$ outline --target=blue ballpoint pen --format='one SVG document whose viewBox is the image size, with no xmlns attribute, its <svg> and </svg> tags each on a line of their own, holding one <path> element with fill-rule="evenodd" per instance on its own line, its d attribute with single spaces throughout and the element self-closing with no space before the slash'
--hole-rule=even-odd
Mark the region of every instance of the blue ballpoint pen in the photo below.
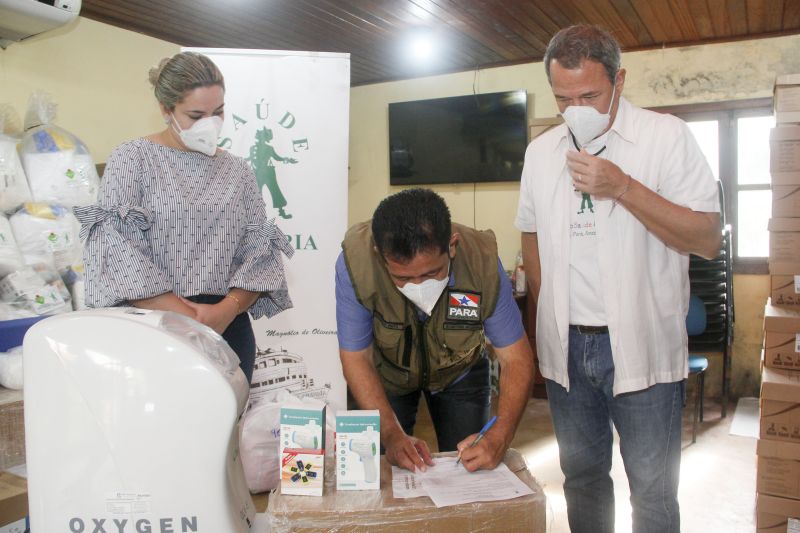
<svg viewBox="0 0 800 533">
<path fill-rule="evenodd" d="M 469 448 L 474 447 L 484 436 L 487 431 L 492 427 L 498 417 L 495 415 L 490 419 L 480 431 L 478 435 L 472 443 L 467 447 Z M 461 452 L 459 452 L 457 461 L 456 466 L 460 463 L 461 459 Z"/>
</svg>

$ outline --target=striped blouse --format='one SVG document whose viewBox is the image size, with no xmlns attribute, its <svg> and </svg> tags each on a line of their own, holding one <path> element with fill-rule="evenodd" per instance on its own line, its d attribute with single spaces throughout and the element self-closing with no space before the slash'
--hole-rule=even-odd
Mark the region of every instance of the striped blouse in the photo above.
<svg viewBox="0 0 800 533">
<path fill-rule="evenodd" d="M 201 153 L 176 150 L 142 138 L 118 145 L 108 160 L 96 205 L 75 208 L 75 213 L 82 225 L 81 237 L 84 241 L 84 259 L 86 270 L 86 304 L 91 307 L 109 307 L 170 292 L 186 297 L 200 294 L 223 295 L 235 287 L 263 294 L 249 310 L 253 317 L 272 316 L 292 306 L 287 287 L 281 254 L 291 257 L 294 251 L 273 219 L 267 220 L 264 203 L 252 171 L 244 159 L 222 151 L 212 158 Z"/>
</svg>

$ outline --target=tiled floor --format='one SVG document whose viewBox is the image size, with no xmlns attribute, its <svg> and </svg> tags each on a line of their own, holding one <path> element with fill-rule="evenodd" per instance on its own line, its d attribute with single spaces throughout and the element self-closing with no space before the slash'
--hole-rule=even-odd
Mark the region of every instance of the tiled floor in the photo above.
<svg viewBox="0 0 800 533">
<path fill-rule="evenodd" d="M 700 424 L 696 443 L 691 445 L 691 403 L 684 412 L 684 435 L 679 498 L 681 507 L 682 533 L 749 533 L 755 531 L 754 509 L 755 499 L 755 460 L 756 438 L 728 435 L 735 404 L 730 405 L 727 418 L 720 418 L 720 404 L 708 399 L 705 408 L 705 421 Z M 547 533 L 569 532 L 562 486 L 563 479 L 558 462 L 558 449 L 552 430 L 547 400 L 531 399 L 512 445 L 524 454 L 531 471 L 543 487 L 548 499 Z M 626 477 L 616 444 L 612 471 L 616 497 L 616 532 L 631 531 L 629 495 Z M 435 440 L 429 417 L 422 409 L 417 435 L 433 444 Z"/>
</svg>

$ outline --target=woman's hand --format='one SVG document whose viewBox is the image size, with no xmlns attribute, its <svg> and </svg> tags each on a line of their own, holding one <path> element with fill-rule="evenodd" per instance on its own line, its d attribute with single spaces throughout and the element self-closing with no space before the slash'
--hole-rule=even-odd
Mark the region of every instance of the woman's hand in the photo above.
<svg viewBox="0 0 800 533">
<path fill-rule="evenodd" d="M 239 311 L 237 302 L 230 298 L 224 298 L 219 302 L 215 304 L 205 304 L 195 303 L 185 298 L 180 297 L 183 303 L 194 310 L 196 320 L 211 328 L 221 335 L 228 327 L 235 318 Z"/>
</svg>

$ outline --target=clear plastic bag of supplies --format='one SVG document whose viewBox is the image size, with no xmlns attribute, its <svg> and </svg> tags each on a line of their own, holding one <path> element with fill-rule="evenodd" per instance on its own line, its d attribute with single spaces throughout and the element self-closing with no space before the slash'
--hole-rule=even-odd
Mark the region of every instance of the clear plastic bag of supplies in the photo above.
<svg viewBox="0 0 800 533">
<path fill-rule="evenodd" d="M 6 352 L 0 352 L 0 385 L 9 389 L 21 390 L 23 387 L 23 356 L 22 347 L 16 347 Z"/>
<path fill-rule="evenodd" d="M 280 390 L 273 399 L 267 399 L 248 408 L 243 417 L 242 422 L 240 442 L 240 452 L 247 485 L 251 493 L 259 493 L 277 488 L 280 483 L 281 458 L 280 451 L 280 409 L 283 402 L 291 400 L 300 401 L 285 390 Z"/>
<path fill-rule="evenodd" d="M 0 301 L 0 321 L 5 321 L 36 317 L 36 314 L 29 310 L 7 302 Z"/>
<path fill-rule="evenodd" d="M 8 220 L 4 215 L 0 213 L 0 279 L 14 271 L 19 270 L 23 265 L 23 258 L 17 246 L 12 229 Z"/>
<path fill-rule="evenodd" d="M 64 299 L 63 281 L 60 287 L 50 274 L 51 283 L 47 283 L 43 277 L 32 267 L 25 267 L 6 276 L 0 280 L 0 301 L 4 302 L 19 310 L 31 312 L 35 315 L 45 315 L 62 313 L 71 310 L 71 306 Z M 61 283 L 59 276 L 54 277 Z"/>
<path fill-rule="evenodd" d="M 92 204 L 96 199 L 99 186 L 99 179 L 94 162 L 86 146 L 77 137 L 54 124 L 56 113 L 56 106 L 49 94 L 37 92 L 31 95 L 25 119 L 25 130 L 20 149 L 21 159 L 34 201 L 56 203 L 70 207 Z"/>
<path fill-rule="evenodd" d="M 82 265 L 82 248 L 79 237 L 80 225 L 70 210 L 60 205 L 30 202 L 23 205 L 9 220 L 16 242 L 26 264 L 44 263 L 53 267 L 61 276 L 66 276 L 67 271 Z"/>
<path fill-rule="evenodd" d="M 0 104 L 0 212 L 10 212 L 16 209 L 23 203 L 32 200 L 31 195 L 21 161 L 17 151 L 17 147 L 21 131 L 18 117 L 9 104 Z"/>
</svg>

